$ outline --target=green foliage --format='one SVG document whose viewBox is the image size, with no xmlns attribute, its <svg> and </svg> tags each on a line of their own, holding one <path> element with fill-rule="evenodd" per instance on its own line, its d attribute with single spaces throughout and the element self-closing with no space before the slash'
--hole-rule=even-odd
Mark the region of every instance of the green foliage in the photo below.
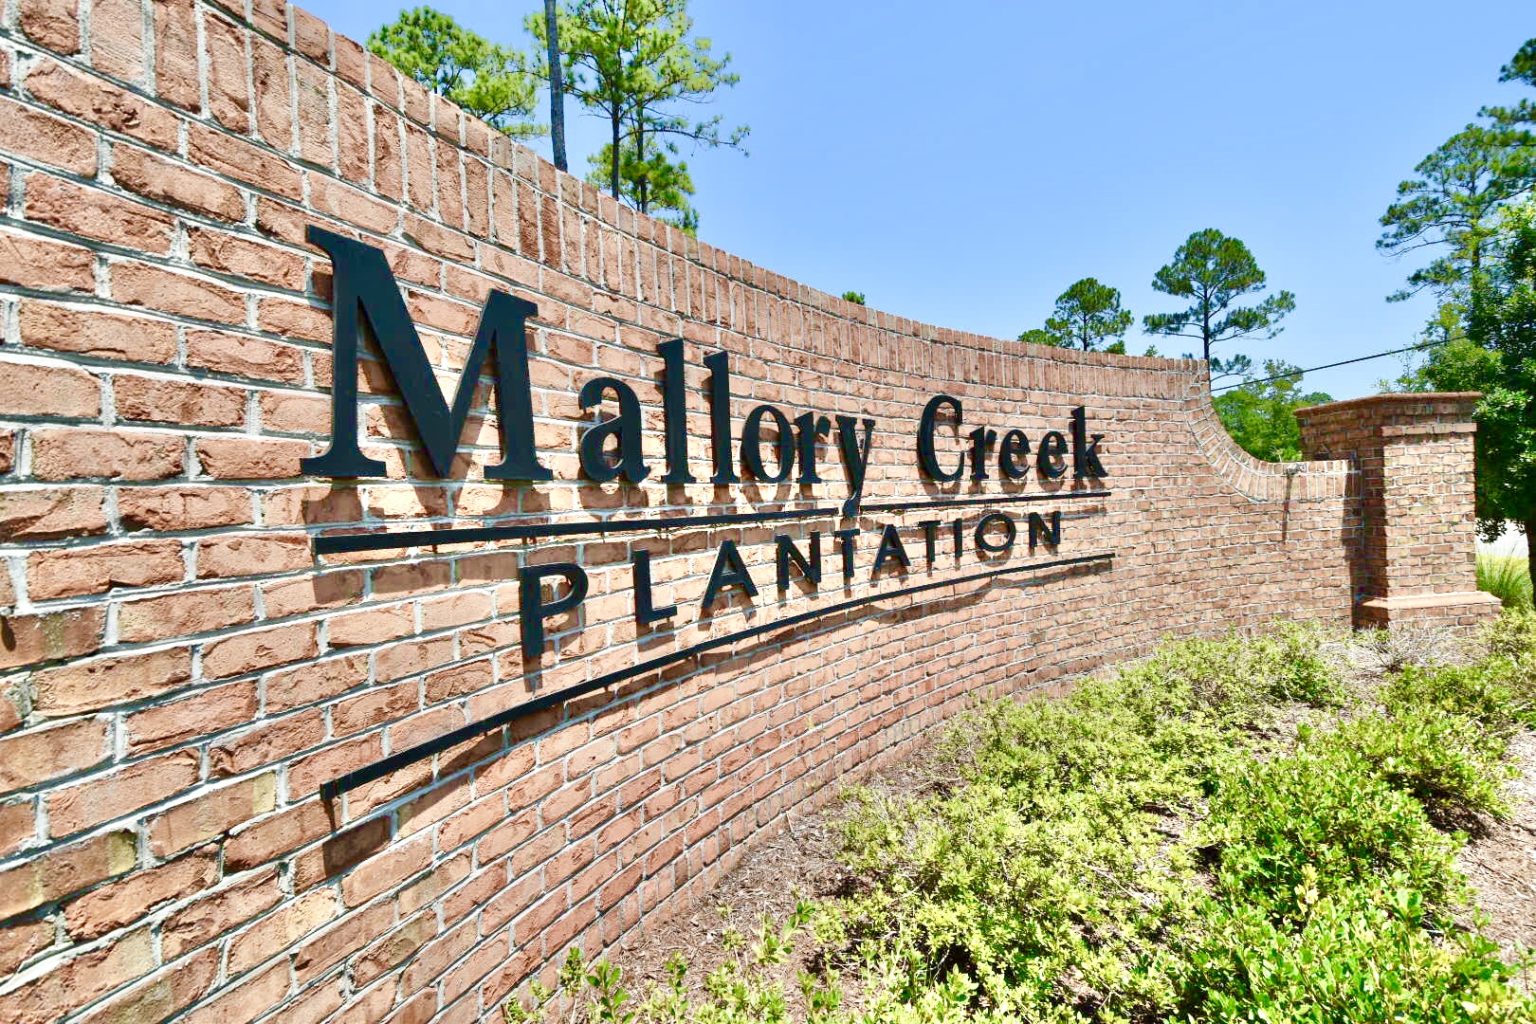
<svg viewBox="0 0 1536 1024">
<path fill-rule="evenodd" d="M 1300 386 L 1302 378 L 1299 368 L 1277 360 L 1267 360 L 1264 364 L 1262 377 L 1215 396 L 1212 403 L 1226 430 L 1240 446 L 1257 458 L 1275 462 L 1296 461 L 1302 458 L 1299 424 L 1294 414 L 1297 409 L 1332 401 L 1331 396 L 1321 392 L 1303 392 Z"/>
<path fill-rule="evenodd" d="M 1124 353 L 1123 335 L 1133 322 L 1133 314 L 1122 307 L 1119 290 L 1101 283 L 1096 278 L 1088 277 L 1075 282 L 1057 297 L 1053 314 L 1046 320 L 1043 330 L 1026 332 L 1019 339 L 1060 347 L 1077 347 L 1087 351 L 1104 345 L 1114 350 L 1117 340 L 1119 352 Z"/>
<path fill-rule="evenodd" d="M 1528 652 L 1522 655 L 1494 654 L 1482 661 L 1467 665 L 1407 666 L 1389 680 L 1381 692 L 1382 702 L 1394 713 L 1415 709 L 1432 708 L 1448 714 L 1464 716 L 1475 720 L 1498 735 L 1507 735 L 1521 724 L 1536 727 L 1536 656 Z"/>
<path fill-rule="evenodd" d="M 845 300 L 860 305 L 866 305 L 866 295 L 862 292 L 850 290 L 844 292 L 841 297 Z"/>
<path fill-rule="evenodd" d="M 1501 206 L 1530 186 L 1530 159 L 1518 144 L 1518 135 L 1506 129 L 1472 124 L 1450 138 L 1415 167 L 1416 177 L 1399 183 L 1396 200 L 1380 218 L 1384 231 L 1376 243 L 1379 250 L 1391 256 L 1402 256 L 1422 250 L 1440 249 L 1443 253 L 1409 275 L 1407 287 L 1389 298 L 1400 301 L 1426 288 L 1444 299 L 1464 296 L 1475 275 L 1483 270 L 1497 244 L 1495 228 Z"/>
<path fill-rule="evenodd" d="M 1203 343 L 1203 358 L 1210 361 L 1213 345 L 1249 337 L 1274 338 L 1282 329 L 1279 322 L 1295 308 L 1294 296 L 1286 290 L 1265 297 L 1250 306 L 1235 305 L 1239 299 L 1265 291 L 1268 280 L 1245 243 L 1212 227 L 1195 232 L 1177 249 L 1171 262 L 1158 270 L 1151 285 L 1156 291 L 1191 301 L 1185 309 L 1171 313 L 1150 314 L 1143 319 L 1144 329 L 1149 333 L 1197 339 Z"/>
<path fill-rule="evenodd" d="M 633 145 L 624 145 L 619 167 L 619 197 L 645 212 L 649 213 L 691 235 L 697 234 L 698 214 L 691 202 L 695 189 L 686 161 L 672 159 L 677 155 L 676 145 L 665 143 L 642 158 Z M 612 143 L 605 144 L 589 158 L 590 170 L 586 180 L 600 187 L 607 186 L 611 180 Z"/>
<path fill-rule="evenodd" d="M 1508 744 L 1478 721 L 1432 707 L 1399 708 L 1391 716 L 1371 715 L 1346 723 L 1317 742 L 1318 749 L 1352 763 L 1393 788 L 1413 797 L 1437 826 L 1448 827 L 1474 820 L 1479 814 L 1501 817 L 1508 811 L 1500 795 L 1501 784 L 1513 774 L 1502 762 Z"/>
<path fill-rule="evenodd" d="M 1531 608 L 1533 604 L 1532 579 L 1529 572 L 1527 560 L 1514 556 L 1502 556 L 1479 551 L 1476 564 L 1477 589 L 1497 596 L 1506 609 Z"/>
<path fill-rule="evenodd" d="M 1438 942 L 1419 893 L 1369 881 L 1329 896 L 1306 891 L 1304 915 L 1299 923 L 1277 922 L 1256 906 L 1240 906 L 1213 923 L 1212 941 L 1194 954 L 1188 1011 L 1191 1018 L 1210 1024 L 1510 1024 L 1529 1021 L 1533 1006 L 1519 994 L 1516 967 L 1500 962 L 1496 945 L 1475 932 L 1455 932 Z"/>
<path fill-rule="evenodd" d="M 701 146 L 741 148 L 749 130 L 745 126 L 724 132 L 721 115 L 696 121 L 677 112 L 676 105 L 707 102 L 719 88 L 735 85 L 739 77 L 728 70 L 731 55 L 715 58 L 709 38 L 694 36 L 686 0 L 564 0 L 556 14 L 564 85 L 568 94 L 609 123 L 609 141 L 598 157 L 607 159 L 606 175 L 599 175 L 615 198 L 627 198 L 643 213 L 655 208 L 677 213 L 684 228 L 695 227 L 698 215 L 675 201 L 693 194 L 685 166 L 675 161 L 678 140 Z M 539 13 L 527 17 L 526 26 L 543 47 L 547 38 L 546 19 Z M 547 77 L 547 66 L 538 70 Z"/>
<path fill-rule="evenodd" d="M 1520 993 L 1513 965 L 1466 920 L 1466 883 L 1452 863 L 1463 836 L 1436 826 L 1499 811 L 1503 747 L 1536 663 L 1536 614 L 1508 615 L 1485 634 L 1490 656 L 1474 665 L 1402 671 L 1376 696 L 1385 710 L 1356 711 L 1333 729 L 1300 725 L 1294 749 L 1284 742 L 1278 710 L 1333 709 L 1349 699 L 1326 650 L 1342 641 L 1315 628 L 1291 625 L 1263 635 L 1177 641 L 1107 678 L 1087 680 L 1061 700 L 999 701 L 968 714 L 947 730 L 934 767 L 950 779 L 941 789 L 907 797 L 856 789 L 843 822 L 843 860 L 854 876 L 850 894 L 796 910 L 783 925 L 764 920 L 751 935 L 727 928 L 720 941 L 727 958 L 694 988 L 680 959 L 669 965 L 668 981 L 635 1000 L 624 994 L 617 971 L 569 960 L 557 994 L 535 990 L 533 1007 L 507 1005 L 508 1020 L 715 1024 L 804 1020 L 814 1024 L 982 1024 L 1156 1021 L 1322 1024 L 1503 1024 L 1534 1019 L 1536 1001 Z M 807 945 L 816 971 L 795 977 L 800 1003 L 792 1007 L 784 976 L 795 949 Z"/>
<path fill-rule="evenodd" d="M 520 51 L 493 43 L 462 26 L 442 12 L 425 6 L 403 11 L 395 21 L 376 30 L 368 39 L 368 48 L 414 80 L 514 138 L 528 138 L 544 134 L 545 128 L 526 119 L 536 107 L 536 83 L 527 70 L 527 59 Z"/>
</svg>

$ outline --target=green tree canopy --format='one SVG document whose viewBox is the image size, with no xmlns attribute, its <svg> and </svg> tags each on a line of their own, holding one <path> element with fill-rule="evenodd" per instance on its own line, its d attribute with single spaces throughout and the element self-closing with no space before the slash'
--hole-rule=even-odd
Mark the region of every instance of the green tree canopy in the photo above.
<svg viewBox="0 0 1536 1024">
<path fill-rule="evenodd" d="M 1277 360 L 1267 360 L 1260 375 L 1231 390 L 1215 396 L 1213 402 L 1219 417 L 1233 439 L 1249 453 L 1260 459 L 1278 462 L 1299 460 L 1302 456 L 1299 424 L 1294 414 L 1297 409 L 1332 401 L 1331 395 L 1321 392 L 1305 392 L 1301 390 L 1302 375 L 1299 367 Z"/>
<path fill-rule="evenodd" d="M 546 129 L 528 119 L 536 105 L 536 80 L 527 72 L 527 58 L 519 51 L 492 42 L 461 26 L 448 15 L 426 6 L 403 11 L 397 19 L 369 35 L 368 48 L 417 82 L 480 117 L 499 130 L 517 139 L 543 135 Z"/>
<path fill-rule="evenodd" d="M 679 139 L 701 145 L 740 148 L 749 130 L 745 126 L 726 131 L 719 116 L 696 121 L 675 110 L 677 104 L 706 102 L 719 88 L 736 84 L 738 76 L 728 70 L 731 56 L 714 57 L 710 39 L 692 35 L 693 22 L 687 11 L 687 0 L 565 0 L 557 14 L 566 92 L 609 122 L 606 182 L 614 198 L 626 198 L 644 213 L 678 191 L 677 178 L 687 170 L 671 160 Z M 531 14 L 526 23 L 530 32 L 543 43 L 546 35 L 545 18 Z M 656 172 L 671 180 L 657 180 Z"/>
<path fill-rule="evenodd" d="M 1380 218 L 1384 230 L 1376 246 L 1394 258 L 1424 250 L 1438 250 L 1440 254 L 1408 276 L 1408 286 L 1389 297 L 1399 301 L 1428 288 L 1444 302 L 1461 297 L 1492 254 L 1488 248 L 1496 244 L 1495 229 L 1499 208 L 1531 187 L 1532 160 L 1522 137 L 1528 133 L 1504 127 L 1471 124 L 1453 136 L 1415 167 L 1416 177 L 1399 183 L 1396 200 Z"/>
<path fill-rule="evenodd" d="M 1044 323 L 1044 343 L 1064 347 L 1078 347 L 1086 351 L 1100 347 L 1109 339 L 1121 339 L 1134 320 L 1132 313 L 1122 307 L 1120 290 L 1103 284 L 1092 276 L 1076 281 L 1057 297 L 1053 313 Z M 1122 342 L 1117 350 L 1124 352 Z"/>
<path fill-rule="evenodd" d="M 1519 523 L 1530 541 L 1536 541 L 1536 202 L 1527 202 L 1505 211 L 1497 227 L 1503 259 L 1480 278 L 1471 292 L 1462 321 L 1464 328 L 1447 343 L 1432 349 L 1423 365 L 1399 381 L 1410 390 L 1478 391 L 1482 394 L 1476 414 L 1477 512 L 1486 536 L 1496 534 L 1507 519 Z M 1536 543 L 1532 543 L 1530 568 L 1536 580 Z"/>
<path fill-rule="evenodd" d="M 1273 338 L 1282 330 L 1278 323 L 1295 308 L 1294 295 L 1284 290 L 1245 307 L 1236 304 L 1239 299 L 1265 291 L 1268 279 L 1243 241 L 1227 236 L 1213 227 L 1194 232 L 1176 251 L 1172 261 L 1158 270 L 1151 286 L 1164 294 L 1190 300 L 1189 306 L 1179 312 L 1152 314 L 1143 318 L 1144 329 L 1149 333 L 1201 340 L 1203 357 L 1211 364 L 1212 378 L 1234 372 L 1236 364 L 1212 358 L 1213 345 L 1250 337 Z"/>
<path fill-rule="evenodd" d="M 643 212 L 649 213 L 691 235 L 697 232 L 698 215 L 691 202 L 695 188 L 686 162 L 672 159 L 676 149 L 668 146 L 653 149 L 643 160 L 632 145 L 625 144 L 620 159 L 620 197 Z M 586 180 L 600 187 L 609 186 L 612 157 L 611 143 L 606 143 L 589 158 L 590 170 Z"/>
</svg>

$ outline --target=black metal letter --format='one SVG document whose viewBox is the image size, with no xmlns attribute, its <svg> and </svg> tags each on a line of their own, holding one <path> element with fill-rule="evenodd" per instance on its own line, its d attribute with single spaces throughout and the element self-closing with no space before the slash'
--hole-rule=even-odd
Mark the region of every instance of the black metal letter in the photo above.
<svg viewBox="0 0 1536 1024">
<path fill-rule="evenodd" d="M 842 514 L 847 517 L 857 512 L 868 466 L 874 420 L 867 418 L 862 419 L 863 441 L 859 441 L 857 430 L 859 423 L 853 416 L 837 415 L 839 445 L 850 484 L 850 496 L 843 505 Z"/>
<path fill-rule="evenodd" d="M 1075 478 L 1081 478 L 1089 476 L 1103 477 L 1108 475 L 1098 456 L 1097 447 L 1105 435 L 1099 434 L 1091 435 L 1091 442 L 1087 433 L 1085 407 L 1080 406 L 1073 409 L 1071 419 L 1072 452 Z"/>
<path fill-rule="evenodd" d="M 644 461 L 641 446 L 641 416 L 638 398 L 630 386 L 614 377 L 600 377 L 586 382 L 579 393 L 578 400 L 582 409 L 587 410 L 601 404 L 604 394 L 611 391 L 619 406 L 619 416 L 590 425 L 583 433 L 580 444 L 580 461 L 584 474 L 595 482 L 604 483 L 621 476 L 630 483 L 641 483 L 651 471 Z M 617 460 L 611 462 L 605 448 L 609 436 L 617 440 Z"/>
<path fill-rule="evenodd" d="M 904 571 L 910 571 L 911 564 L 896 526 L 888 523 L 884 528 L 871 574 L 872 578 L 878 575 L 886 559 L 894 557 Z"/>
<path fill-rule="evenodd" d="M 568 562 L 523 567 L 520 576 L 520 603 L 519 616 L 524 657 L 536 658 L 543 654 L 545 646 L 544 619 L 572 610 L 583 601 L 588 591 L 588 577 L 580 566 Z M 542 581 L 547 577 L 562 577 L 571 587 L 565 596 L 547 602 L 543 600 Z"/>
<path fill-rule="evenodd" d="M 1004 475 L 1009 479 L 1016 480 L 1024 478 L 1028 472 L 1027 460 L 1030 450 L 1030 445 L 1027 437 L 1021 429 L 1011 429 L 1003 436 L 999 457 L 999 465 Z M 1025 457 L 1023 462 L 1018 461 L 1020 456 Z"/>
<path fill-rule="evenodd" d="M 809 541 L 810 554 L 808 559 L 802 555 L 792 538 L 787 535 L 775 536 L 776 554 L 777 586 L 780 591 L 787 591 L 790 583 L 790 562 L 794 563 L 803 577 L 814 587 L 819 587 L 822 577 L 822 567 L 820 531 L 810 532 Z"/>
<path fill-rule="evenodd" d="M 819 416 L 811 411 L 795 418 L 800 469 L 798 484 L 813 484 L 822 482 L 816 467 L 816 448 L 819 441 L 827 436 L 830 431 L 830 419 L 824 415 Z"/>
<path fill-rule="evenodd" d="M 945 407 L 953 408 L 957 429 L 964 413 L 961 403 L 953 397 L 941 394 L 929 400 L 921 416 L 918 439 L 918 452 L 921 468 L 933 479 L 943 482 L 957 481 L 964 471 L 965 459 L 963 452 L 955 469 L 951 472 L 944 471 L 938 462 L 935 446 L 934 431 L 939 410 Z"/>
<path fill-rule="evenodd" d="M 749 413 L 745 422 L 741 446 L 742 461 L 746 470 L 758 481 L 777 483 L 788 479 L 793 471 L 795 451 L 791 425 L 787 417 L 775 407 L 770 405 L 759 405 Z M 776 448 L 777 471 L 773 474 L 768 474 L 762 455 L 762 421 L 764 417 L 771 418 L 777 431 Z"/>
<path fill-rule="evenodd" d="M 641 628 L 672 617 L 676 612 L 676 605 L 668 605 L 657 608 L 654 604 L 650 563 L 651 552 L 644 550 L 636 550 L 632 554 L 634 601 L 636 621 Z"/>
<path fill-rule="evenodd" d="M 734 541 L 727 539 L 722 542 L 702 600 L 702 611 L 707 614 L 712 608 L 721 590 L 732 585 L 741 586 L 749 598 L 757 596 L 758 590 L 750 576 Z"/>
<path fill-rule="evenodd" d="M 1047 478 L 1054 479 L 1062 477 L 1068 471 L 1063 457 L 1067 451 L 1067 441 L 1060 431 L 1050 431 L 1042 436 L 1037 452 L 1037 466 L 1041 474 Z"/>
<path fill-rule="evenodd" d="M 382 250 L 309 224 L 305 238 L 328 254 L 333 264 L 332 441 L 324 455 L 300 460 L 303 473 L 337 477 L 384 475 L 384 462 L 364 456 L 358 446 L 357 423 L 358 334 L 363 320 L 367 320 L 436 474 L 449 476 L 479 377 L 490 349 L 495 348 L 497 414 L 503 450 L 502 462 L 485 468 L 486 478 L 531 481 L 551 480 L 551 472 L 539 463 L 535 449 L 526 342 L 526 319 L 538 313 L 535 304 L 494 289 L 486 301 L 451 407 L 445 400 Z"/>
<path fill-rule="evenodd" d="M 710 371 L 709 398 L 710 404 L 711 436 L 714 471 L 712 482 L 718 484 L 740 482 L 732 463 L 732 441 L 730 429 L 730 395 L 729 354 L 721 350 L 704 357 L 703 362 Z"/>
<path fill-rule="evenodd" d="M 661 480 L 668 484 L 687 484 L 696 482 L 688 467 L 687 448 L 687 418 L 683 338 L 673 338 L 658 344 L 658 352 L 664 360 L 663 379 L 663 403 L 665 444 L 668 468 Z"/>
</svg>

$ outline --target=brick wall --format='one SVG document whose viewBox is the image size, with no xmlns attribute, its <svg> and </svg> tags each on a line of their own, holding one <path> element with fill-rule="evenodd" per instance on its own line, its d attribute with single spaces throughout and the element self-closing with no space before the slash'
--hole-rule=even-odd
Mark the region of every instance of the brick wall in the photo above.
<svg viewBox="0 0 1536 1024">
<path fill-rule="evenodd" d="M 1042 350 L 931 327 L 837 300 L 632 213 L 423 91 L 303 11 L 266 0 L 242 8 L 184 0 L 17 0 L 0 23 L 0 582 L 0 1014 L 5 1020 L 495 1020 L 500 999 L 576 942 L 595 954 L 706 889 L 761 834 L 983 695 L 1025 690 L 1143 650 L 1162 635 L 1305 617 L 1347 622 L 1352 597 L 1348 543 L 1361 526 L 1347 460 L 1270 467 L 1237 451 L 1216 422 L 1195 363 Z M 305 237 L 311 224 L 382 248 L 444 387 L 452 388 L 492 288 L 536 303 L 529 334 L 535 441 L 554 480 L 530 486 L 485 479 L 500 450 L 486 386 L 450 479 L 433 474 L 376 352 L 360 373 L 365 452 L 386 462 L 385 477 L 336 481 L 300 473 L 330 442 L 332 264 Z M 576 396 L 597 375 L 626 381 L 641 399 L 646 458 L 662 459 L 659 343 L 685 338 L 690 465 L 709 481 L 705 355 L 730 353 L 735 437 L 755 404 L 876 420 L 852 580 L 844 586 L 832 535 L 849 482 L 829 442 L 821 484 L 584 483 L 575 451 L 592 418 Z M 925 403 L 942 392 L 963 401 L 965 425 L 1065 432 L 1077 406 L 1103 435 L 1104 479 L 932 482 L 918 472 L 913 442 Z M 826 508 L 833 511 L 760 524 L 683 526 L 317 554 L 316 541 L 360 532 Z M 530 660 L 519 643 L 520 580 L 530 565 L 581 565 L 591 584 L 581 608 L 549 622 L 550 650 Z M 994 510 L 1062 514 L 1060 543 L 978 553 L 970 531 Z M 828 575 L 820 588 L 774 586 L 776 534 L 806 548 L 819 531 Z M 706 616 L 699 598 L 727 540 L 737 544 L 759 594 L 736 587 Z M 672 619 L 640 627 L 632 606 L 635 553 L 648 552 L 657 602 L 678 605 Z M 870 576 L 885 525 L 899 526 L 913 566 Z M 429 752 L 375 778 L 336 781 L 425 745 Z M 620 681 L 524 715 L 508 711 L 614 677 Z M 943 520 L 930 565 L 921 521 Z M 965 444 L 949 427 L 939 434 L 946 460 Z"/>
</svg>

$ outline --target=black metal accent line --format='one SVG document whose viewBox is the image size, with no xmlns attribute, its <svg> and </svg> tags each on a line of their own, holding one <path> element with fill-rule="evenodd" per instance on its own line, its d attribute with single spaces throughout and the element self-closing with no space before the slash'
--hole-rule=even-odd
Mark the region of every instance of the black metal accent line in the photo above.
<svg viewBox="0 0 1536 1024">
<path fill-rule="evenodd" d="M 638 676 L 681 662 L 704 652 L 887 599 L 1007 575 L 1112 560 L 1116 556 L 1113 552 L 1053 560 L 975 573 L 848 600 L 704 641 L 688 647 L 533 699 L 394 754 L 322 784 L 321 797 L 328 800 L 429 757 L 441 751 L 494 730 L 517 719 Z"/>
<path fill-rule="evenodd" d="M 840 516 L 840 510 L 834 506 L 747 513 L 728 513 L 667 518 L 627 518 L 590 522 L 523 524 L 501 526 L 317 536 L 312 543 L 315 555 L 335 554 L 482 541 L 511 540 L 715 526 L 728 526 L 808 518 Z M 1012 495 L 987 498 L 962 498 L 890 503 L 864 506 L 860 514 L 972 505 L 1003 504 L 1108 497 L 1109 489 L 1048 494 Z"/>
</svg>

